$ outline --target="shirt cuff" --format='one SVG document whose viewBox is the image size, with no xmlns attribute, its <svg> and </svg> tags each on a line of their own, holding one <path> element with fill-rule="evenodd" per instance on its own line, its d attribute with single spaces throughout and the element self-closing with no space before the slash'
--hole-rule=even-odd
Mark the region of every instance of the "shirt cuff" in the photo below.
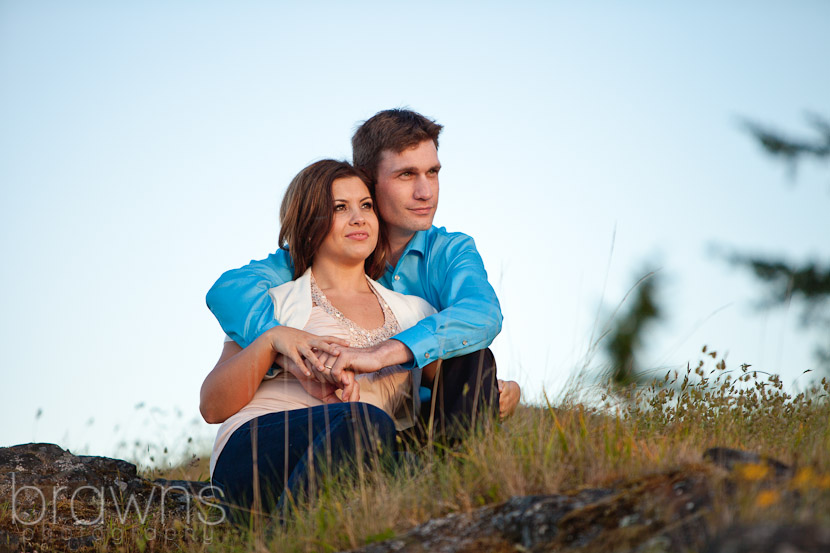
<svg viewBox="0 0 830 553">
<path fill-rule="evenodd" d="M 416 366 L 422 368 L 432 362 L 440 358 L 439 346 L 438 341 L 432 333 L 422 328 L 418 324 L 406 330 L 405 330 L 393 337 L 393 339 L 400 341 L 409 348 L 413 355 L 413 362 L 401 365 L 410 369 Z"/>
</svg>

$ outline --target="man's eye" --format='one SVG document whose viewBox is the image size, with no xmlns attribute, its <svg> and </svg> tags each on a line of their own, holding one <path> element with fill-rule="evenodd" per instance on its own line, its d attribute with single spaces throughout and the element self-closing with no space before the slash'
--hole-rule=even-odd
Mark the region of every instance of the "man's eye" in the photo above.
<svg viewBox="0 0 830 553">
<path fill-rule="evenodd" d="M 400 176 L 405 177 L 409 177 L 413 174 L 411 172 L 407 171 L 400 174 L 402 175 Z"/>
</svg>

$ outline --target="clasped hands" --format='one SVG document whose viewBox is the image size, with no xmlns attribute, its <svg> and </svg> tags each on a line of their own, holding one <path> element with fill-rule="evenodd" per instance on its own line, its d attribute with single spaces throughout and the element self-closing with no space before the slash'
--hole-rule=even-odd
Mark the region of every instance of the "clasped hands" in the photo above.
<svg viewBox="0 0 830 553">
<path fill-rule="evenodd" d="M 347 341 L 331 336 L 317 336 L 302 330 L 281 326 L 268 330 L 271 345 L 277 355 L 276 363 L 296 377 L 307 392 L 314 397 L 326 403 L 360 401 L 359 382 L 355 379 L 356 373 L 373 372 L 383 368 L 372 354 L 372 348 L 359 349 L 350 347 Z"/>
</svg>

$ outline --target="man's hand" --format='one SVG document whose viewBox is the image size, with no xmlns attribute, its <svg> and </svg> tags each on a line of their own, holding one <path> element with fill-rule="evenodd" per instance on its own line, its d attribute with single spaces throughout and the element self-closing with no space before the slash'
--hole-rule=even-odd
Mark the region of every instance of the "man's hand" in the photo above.
<svg viewBox="0 0 830 553">
<path fill-rule="evenodd" d="M 375 372 L 385 367 L 405 363 L 412 360 L 412 353 L 403 343 L 396 340 L 390 339 L 369 348 L 339 348 L 334 364 L 331 369 L 331 377 L 336 380 L 341 379 L 342 372 L 350 370 L 358 374 Z"/>
<path fill-rule="evenodd" d="M 518 405 L 521 395 L 521 391 L 517 382 L 513 381 L 508 381 L 498 380 L 497 382 L 499 393 L 499 415 L 502 420 L 512 415 Z"/>
</svg>

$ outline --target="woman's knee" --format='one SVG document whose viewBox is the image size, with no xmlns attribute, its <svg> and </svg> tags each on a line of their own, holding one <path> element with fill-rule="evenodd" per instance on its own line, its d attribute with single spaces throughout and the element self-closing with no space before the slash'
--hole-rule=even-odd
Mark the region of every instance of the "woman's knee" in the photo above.
<svg viewBox="0 0 830 553">
<path fill-rule="evenodd" d="M 359 402 L 339 404 L 337 414 L 330 427 L 330 436 L 332 443 L 349 450 L 357 447 L 356 451 L 367 447 L 371 450 L 377 449 L 384 450 L 395 439 L 396 433 L 394 422 L 382 409 L 370 404 Z M 359 442 L 363 446 L 357 446 Z"/>
<path fill-rule="evenodd" d="M 350 415 L 354 421 L 368 427 L 375 428 L 380 435 L 395 435 L 395 424 L 391 417 L 383 410 L 371 404 L 359 402 L 347 403 L 350 407 Z"/>
</svg>

